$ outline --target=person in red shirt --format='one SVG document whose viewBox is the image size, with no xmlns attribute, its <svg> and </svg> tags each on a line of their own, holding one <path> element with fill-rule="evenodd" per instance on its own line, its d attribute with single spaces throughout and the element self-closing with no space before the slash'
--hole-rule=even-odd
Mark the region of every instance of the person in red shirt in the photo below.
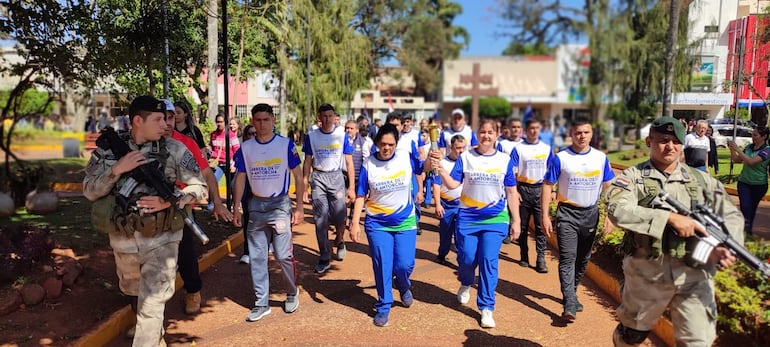
<svg viewBox="0 0 770 347">
<path fill-rule="evenodd" d="M 179 245 L 178 262 L 178 270 L 183 280 L 185 289 L 187 293 L 185 297 L 185 313 L 194 314 L 200 311 L 200 304 L 201 300 L 200 291 L 202 287 L 202 282 L 198 266 L 198 252 L 195 246 L 196 238 L 190 228 L 185 225 L 182 239 Z M 175 130 L 175 106 L 166 98 L 166 122 L 168 126 L 164 135 L 166 138 L 170 137 L 183 143 L 192 154 L 196 161 L 207 184 L 209 193 L 209 201 L 213 202 L 213 214 L 216 219 L 222 218 L 226 223 L 232 221 L 232 214 L 221 201 L 216 180 L 214 173 L 208 165 L 207 161 L 195 141 L 191 138 L 182 134 Z"/>
</svg>

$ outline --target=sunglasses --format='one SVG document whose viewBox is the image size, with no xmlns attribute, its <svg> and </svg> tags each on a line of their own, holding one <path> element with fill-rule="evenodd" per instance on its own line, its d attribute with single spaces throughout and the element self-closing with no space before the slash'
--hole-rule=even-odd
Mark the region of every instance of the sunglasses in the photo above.
<svg viewBox="0 0 770 347">
<path fill-rule="evenodd" d="M 255 131 L 250 131 L 246 134 L 251 135 L 255 135 L 258 133 Z"/>
</svg>

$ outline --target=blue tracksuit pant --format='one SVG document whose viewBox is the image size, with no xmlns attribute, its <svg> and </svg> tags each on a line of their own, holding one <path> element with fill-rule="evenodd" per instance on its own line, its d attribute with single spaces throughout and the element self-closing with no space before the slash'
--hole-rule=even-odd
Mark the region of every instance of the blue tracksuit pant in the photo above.
<svg viewBox="0 0 770 347">
<path fill-rule="evenodd" d="M 440 201 L 441 206 L 444 208 L 444 214 L 439 223 L 439 238 L 438 257 L 446 257 L 450 250 L 452 239 L 455 235 L 457 227 L 457 217 L 459 206 L 459 204 L 457 200 L 452 203 L 446 203 L 444 200 L 437 197 Z"/>
<path fill-rule="evenodd" d="M 396 278 L 396 288 L 402 293 L 411 288 L 410 276 L 415 266 L 416 229 L 400 232 L 392 232 L 377 230 L 366 230 L 370 254 L 372 261 L 378 299 L 375 306 L 378 313 L 388 313 L 393 303 L 392 284 L 393 274 Z"/>
<path fill-rule="evenodd" d="M 477 302 L 479 310 L 489 309 L 494 311 L 495 299 L 495 292 L 498 280 L 498 260 L 502 242 L 507 233 L 507 228 L 497 228 L 497 230 L 471 230 L 458 226 L 456 234 L 456 241 L 458 268 L 458 278 L 463 286 L 471 286 L 475 281 L 475 268 L 479 268 L 479 279 Z"/>
</svg>

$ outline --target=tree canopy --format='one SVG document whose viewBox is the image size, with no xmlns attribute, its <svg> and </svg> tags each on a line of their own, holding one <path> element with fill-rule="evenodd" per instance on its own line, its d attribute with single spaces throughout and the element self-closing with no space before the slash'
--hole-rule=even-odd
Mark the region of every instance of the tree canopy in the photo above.
<svg viewBox="0 0 770 347">
<path fill-rule="evenodd" d="M 479 97 L 479 116 L 482 118 L 505 118 L 511 115 L 512 108 L 509 101 L 503 97 Z M 472 114 L 472 98 L 467 98 L 463 100 L 461 107 L 466 114 Z"/>
<path fill-rule="evenodd" d="M 513 40 L 509 50 L 523 52 L 551 47 L 569 40 L 587 40 L 590 53 L 590 63 L 585 84 L 587 95 L 586 103 L 595 121 L 602 104 L 611 104 L 607 115 L 618 120 L 635 124 L 644 118 L 655 114 L 661 101 L 661 83 L 665 77 L 665 34 L 668 27 L 668 4 L 650 0 L 627 0 L 610 4 L 609 0 L 587 1 L 571 6 L 557 0 L 500 0 L 500 15 L 505 22 L 504 31 Z M 676 53 L 674 91 L 686 90 L 691 63 L 689 56 L 695 45 L 679 44 Z M 688 21 L 686 13 L 680 17 L 678 32 L 679 42 L 687 42 Z"/>
</svg>

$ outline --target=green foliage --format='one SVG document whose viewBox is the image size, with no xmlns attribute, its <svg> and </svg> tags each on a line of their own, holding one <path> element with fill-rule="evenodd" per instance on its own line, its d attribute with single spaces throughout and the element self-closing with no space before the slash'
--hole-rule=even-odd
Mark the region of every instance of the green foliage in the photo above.
<svg viewBox="0 0 770 347">
<path fill-rule="evenodd" d="M 720 330 L 735 334 L 742 334 L 755 337 L 758 345 L 768 345 L 770 341 L 770 301 L 770 281 L 764 278 L 756 271 L 741 263 L 739 263 L 729 269 L 718 272 L 714 278 L 719 315 L 718 320 Z M 770 255 L 770 243 L 765 240 L 759 240 L 746 241 L 746 248 L 760 259 L 768 259 Z"/>
<path fill-rule="evenodd" d="M 370 59 L 368 67 L 371 75 L 375 76 L 379 67 L 387 60 L 395 57 L 398 49 L 397 43 L 407 28 L 407 23 L 410 12 L 410 1 L 404 0 L 394 0 L 390 1 L 357 1 L 357 5 L 352 26 L 356 31 L 365 37 L 369 45 Z"/>
<path fill-rule="evenodd" d="M 25 116 L 28 115 L 36 115 L 49 116 L 54 107 L 54 104 L 49 102 L 50 96 L 48 92 L 31 89 L 27 89 L 16 102 L 16 105 L 12 105 L 8 118 L 13 118 L 13 116 L 17 114 Z M 5 108 L 8 104 L 11 90 L 0 90 L 0 108 Z"/>
<path fill-rule="evenodd" d="M 523 43 L 515 41 L 511 41 L 506 48 L 502 51 L 502 55 L 509 56 L 531 56 L 546 55 L 550 55 L 554 53 L 554 47 L 549 47 L 542 43 L 528 44 Z"/>
<path fill-rule="evenodd" d="M 586 102 L 595 120 L 603 104 L 610 104 L 607 116 L 628 124 L 638 124 L 647 117 L 657 113 L 657 105 L 661 99 L 662 85 L 665 74 L 665 37 L 668 26 L 669 3 L 649 0 L 627 1 L 614 5 L 608 0 L 601 0 L 574 4 L 556 0 L 500 0 L 500 13 L 512 42 L 511 49 L 525 51 L 528 46 L 536 51 L 540 47 L 552 47 L 576 38 L 587 38 L 591 64 L 585 77 Z M 691 46 L 698 46 L 698 41 L 690 45 L 684 44 L 677 45 L 674 86 L 675 91 L 685 90 L 688 85 L 692 63 L 689 57 Z M 688 17 L 686 7 L 680 18 L 677 36 L 680 42 L 688 42 Z"/>
<path fill-rule="evenodd" d="M 349 76 L 351 90 L 356 90 L 368 86 L 369 44 L 365 38 L 354 31 L 349 25 L 353 19 L 354 8 L 351 0 L 343 1 L 324 0 L 320 1 L 301 0 L 292 2 L 291 12 L 282 20 L 286 27 L 286 34 L 282 36 L 287 46 L 287 53 L 279 56 L 279 64 L 286 73 L 287 97 L 294 112 L 298 115 L 296 125 L 298 129 L 307 129 L 308 124 L 315 118 L 317 108 L 323 103 L 330 103 L 339 106 L 346 96 L 345 75 Z M 307 101 L 307 67 L 308 49 L 310 54 L 311 90 L 310 106 Z M 309 35 L 310 48 L 306 35 Z M 310 119 L 306 118 L 309 109 Z"/>
<path fill-rule="evenodd" d="M 457 58 L 461 50 L 468 45 L 470 38 L 468 33 L 464 28 L 451 25 L 455 18 L 463 12 L 462 6 L 455 2 L 448 0 L 435 1 L 423 0 L 414 2 L 411 9 L 412 13 L 406 20 L 404 33 L 401 39 L 401 46 L 397 53 L 397 57 L 402 66 L 408 67 L 415 81 L 415 94 L 425 96 L 427 100 L 436 100 L 441 81 L 441 74 L 444 60 Z"/>
<path fill-rule="evenodd" d="M 745 120 L 750 120 L 749 116 L 748 109 L 744 108 L 738 108 L 738 119 Z M 733 118 L 735 114 L 735 109 L 731 109 L 729 110 L 724 112 L 724 118 Z"/>
<path fill-rule="evenodd" d="M 479 100 L 479 116 L 483 118 L 507 118 L 511 113 L 511 106 L 507 99 L 500 97 L 481 97 Z M 471 114 L 472 108 L 472 98 L 466 98 L 462 103 L 462 108 L 466 114 Z"/>
</svg>

